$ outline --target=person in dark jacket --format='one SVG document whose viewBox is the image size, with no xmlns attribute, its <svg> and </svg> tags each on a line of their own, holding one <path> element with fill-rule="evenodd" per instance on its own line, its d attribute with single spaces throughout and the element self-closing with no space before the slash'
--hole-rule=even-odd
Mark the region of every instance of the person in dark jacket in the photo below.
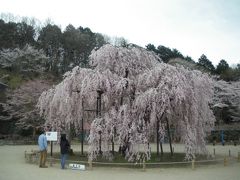
<svg viewBox="0 0 240 180">
<path fill-rule="evenodd" d="M 66 134 L 61 134 L 60 146 L 61 160 L 61 168 L 64 169 L 65 169 L 65 163 L 70 149 L 70 145 L 67 139 L 66 138 Z"/>
</svg>

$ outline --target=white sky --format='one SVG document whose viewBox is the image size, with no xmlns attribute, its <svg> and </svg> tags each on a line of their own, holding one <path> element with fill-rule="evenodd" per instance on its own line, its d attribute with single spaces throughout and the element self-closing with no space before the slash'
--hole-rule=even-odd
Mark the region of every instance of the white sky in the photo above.
<svg viewBox="0 0 240 180">
<path fill-rule="evenodd" d="M 177 48 L 184 56 L 189 55 L 196 61 L 204 53 L 216 66 L 221 59 L 225 59 L 230 65 L 240 63 L 240 0 L 38 0 L 0 0 L 0 13 L 11 13 L 15 15 L 33 17 L 43 22 L 49 17 L 55 24 L 60 25 L 63 29 L 69 24 L 73 24 L 76 28 L 80 26 L 85 27 L 89 27 L 93 32 L 97 32 L 111 36 L 123 37 L 132 43 L 138 44 L 143 47 L 149 43 L 156 45 L 154 46 L 162 45 L 172 48 Z"/>
</svg>

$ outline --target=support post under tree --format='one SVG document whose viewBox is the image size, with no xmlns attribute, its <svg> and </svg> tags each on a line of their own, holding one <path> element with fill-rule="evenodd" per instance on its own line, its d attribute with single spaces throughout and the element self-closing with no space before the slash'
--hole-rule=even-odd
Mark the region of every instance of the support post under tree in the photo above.
<svg viewBox="0 0 240 180">
<path fill-rule="evenodd" d="M 101 90 L 97 90 L 97 106 L 96 113 L 97 117 L 101 117 L 101 97 L 103 93 L 103 91 Z"/>
<path fill-rule="evenodd" d="M 171 155 L 172 157 L 173 155 L 172 142 L 171 137 L 170 128 L 168 120 L 168 119 L 166 116 L 167 129 L 169 140 L 170 147 Z"/>
<path fill-rule="evenodd" d="M 114 156 L 114 139 L 116 132 L 116 127 L 114 127 L 114 131 L 112 139 L 112 153 Z"/>
<path fill-rule="evenodd" d="M 83 148 L 84 144 L 83 146 L 84 142 L 84 120 L 82 116 L 82 119 L 81 124 L 82 122 L 81 127 L 82 125 L 81 132 L 81 153 L 83 156 Z M 83 112 L 84 114 L 84 108 L 83 101 L 82 99 L 82 104 Z"/>
<path fill-rule="evenodd" d="M 103 93 L 103 91 L 101 90 L 97 90 L 97 100 L 96 115 L 97 117 L 101 117 L 101 96 Z M 99 141 L 99 153 L 102 153 L 101 148 L 101 133 L 103 132 L 99 131 L 100 138 Z"/>
<path fill-rule="evenodd" d="M 114 138 L 112 136 L 112 153 L 114 156 Z"/>
<path fill-rule="evenodd" d="M 81 136 L 81 153 L 83 156 L 83 150 L 84 136 L 84 126 L 83 117 L 82 119 L 82 123 Z"/>
<path fill-rule="evenodd" d="M 157 156 L 159 156 L 159 121 L 157 121 L 156 131 L 157 135 L 156 133 L 157 139 L 156 137 L 157 145 Z"/>
</svg>

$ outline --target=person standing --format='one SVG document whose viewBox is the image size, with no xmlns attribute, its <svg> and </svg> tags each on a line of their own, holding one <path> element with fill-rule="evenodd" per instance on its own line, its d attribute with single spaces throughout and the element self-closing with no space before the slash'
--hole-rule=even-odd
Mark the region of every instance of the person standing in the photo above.
<svg viewBox="0 0 240 180">
<path fill-rule="evenodd" d="M 61 161 L 61 169 L 65 169 L 65 163 L 70 149 L 70 145 L 67 139 L 66 138 L 66 134 L 61 134 L 60 145 Z"/>
<path fill-rule="evenodd" d="M 42 168 L 46 168 L 49 166 L 46 166 L 47 150 L 47 143 L 46 132 L 43 130 L 41 130 L 41 134 L 38 139 L 38 144 L 40 152 L 40 163 L 39 167 Z"/>
</svg>

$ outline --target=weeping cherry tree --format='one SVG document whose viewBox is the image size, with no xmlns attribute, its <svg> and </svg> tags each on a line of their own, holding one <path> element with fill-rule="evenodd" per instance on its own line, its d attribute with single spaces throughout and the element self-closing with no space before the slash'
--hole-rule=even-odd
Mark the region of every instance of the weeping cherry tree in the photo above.
<svg viewBox="0 0 240 180">
<path fill-rule="evenodd" d="M 89 159 L 93 161 L 99 154 L 99 143 L 101 138 L 101 154 L 109 158 L 112 157 L 111 150 L 109 145 L 113 140 L 121 146 L 127 146 L 125 157 L 130 161 L 138 160 L 143 155 L 149 160 L 151 155 L 149 145 L 150 137 L 155 131 L 157 125 L 160 127 L 159 132 L 160 136 L 164 136 L 166 124 L 166 119 L 176 130 L 177 134 L 185 144 L 186 159 L 193 159 L 197 153 L 206 153 L 205 140 L 206 134 L 213 127 L 215 119 L 209 106 L 213 95 L 213 89 L 212 80 L 209 76 L 198 71 L 192 71 L 179 67 L 175 67 L 164 63 L 153 53 L 142 48 L 133 46 L 126 48 L 106 45 L 95 51 L 89 56 L 91 69 L 76 67 L 71 71 L 66 73 L 62 82 L 51 89 L 42 93 L 38 102 L 38 106 L 41 115 L 45 117 L 46 123 L 51 125 L 53 129 L 60 131 L 63 129 L 69 129 L 70 125 L 74 125 L 76 131 L 79 131 L 81 127 L 81 120 L 84 116 L 84 108 L 94 109 L 96 107 L 97 91 L 103 92 L 102 97 L 102 102 L 103 106 L 101 115 L 92 119 L 89 140 Z"/>
</svg>

